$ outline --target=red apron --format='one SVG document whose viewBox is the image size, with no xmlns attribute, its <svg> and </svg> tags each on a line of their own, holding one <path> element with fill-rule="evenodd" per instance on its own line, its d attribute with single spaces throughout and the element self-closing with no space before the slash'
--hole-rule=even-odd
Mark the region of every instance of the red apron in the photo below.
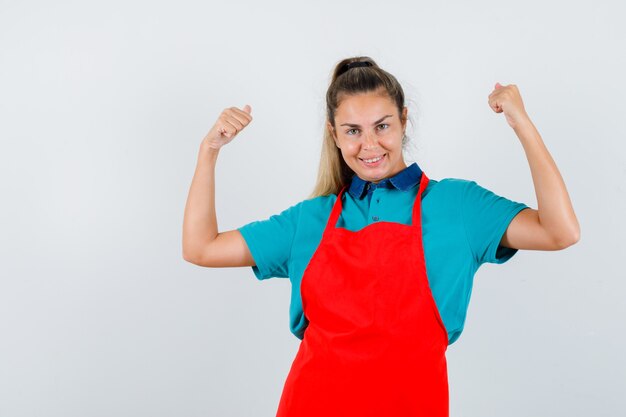
<svg viewBox="0 0 626 417">
<path fill-rule="evenodd" d="M 309 322 L 285 383 L 276 417 L 342 417 L 393 416 L 448 417 L 449 407 L 446 353 L 448 336 L 431 293 L 427 276 L 422 240 L 421 217 L 421 196 L 429 180 L 423 172 L 413 207 L 411 225 L 383 221 L 371 224 L 358 231 L 335 227 L 342 209 L 342 196 L 346 187 L 341 190 L 334 205 L 320 243 L 303 275 L 300 287 L 304 314 Z"/>
</svg>

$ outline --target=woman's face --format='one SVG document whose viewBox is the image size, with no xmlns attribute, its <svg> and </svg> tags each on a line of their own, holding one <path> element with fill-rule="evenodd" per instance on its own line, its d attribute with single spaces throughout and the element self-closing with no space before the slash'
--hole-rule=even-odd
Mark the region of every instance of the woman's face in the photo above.
<svg viewBox="0 0 626 417">
<path fill-rule="evenodd" d="M 346 96 L 342 99 L 335 113 L 335 130 L 328 122 L 328 128 L 332 133 L 336 144 L 340 150 L 346 163 L 361 179 L 376 183 L 397 173 L 406 167 L 402 153 L 402 141 L 406 124 L 407 107 L 403 109 L 402 122 L 398 114 L 396 105 L 388 96 L 377 93 L 365 93 L 356 95 Z"/>
</svg>

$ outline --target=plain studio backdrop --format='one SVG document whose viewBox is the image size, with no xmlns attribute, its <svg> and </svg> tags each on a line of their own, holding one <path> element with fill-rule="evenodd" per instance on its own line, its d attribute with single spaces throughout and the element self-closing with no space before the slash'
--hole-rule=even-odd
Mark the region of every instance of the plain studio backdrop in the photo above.
<svg viewBox="0 0 626 417">
<path fill-rule="evenodd" d="M 500 195 L 538 207 L 525 152 L 502 114 L 493 113 L 486 102 L 496 83 L 518 85 L 527 110 L 563 176 L 581 226 L 581 241 L 563 252 L 521 251 L 504 265 L 485 264 L 477 271 L 464 332 L 448 350 L 451 416 L 615 416 L 624 410 L 626 254 L 624 216 L 626 211 L 625 40 L 623 2 L 433 2 L 158 2 L 148 1 L 89 2 L 0 1 L 0 179 L 1 193 L 0 370 L 0 417 L 274 416 L 285 379 L 300 342 L 288 329 L 289 279 L 256 280 L 251 268 L 203 268 L 182 260 L 182 220 L 200 143 L 225 107 L 251 105 L 254 120 L 220 153 L 216 170 L 216 207 L 220 232 L 278 213 L 306 198 L 316 178 L 325 113 L 325 94 L 333 67 L 342 57 L 368 55 L 401 81 L 408 98 L 412 147 L 406 162 L 416 161 L 433 180 L 453 177 L 473 180 Z"/>
</svg>

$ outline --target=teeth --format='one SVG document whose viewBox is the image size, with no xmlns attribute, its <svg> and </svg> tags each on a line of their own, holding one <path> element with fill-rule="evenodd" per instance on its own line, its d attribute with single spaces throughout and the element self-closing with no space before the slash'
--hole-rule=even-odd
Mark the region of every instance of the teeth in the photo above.
<svg viewBox="0 0 626 417">
<path fill-rule="evenodd" d="M 376 162 L 381 159 L 383 159 L 382 158 L 384 155 L 377 158 L 369 159 L 364 159 L 365 162 L 370 163 Z"/>
</svg>

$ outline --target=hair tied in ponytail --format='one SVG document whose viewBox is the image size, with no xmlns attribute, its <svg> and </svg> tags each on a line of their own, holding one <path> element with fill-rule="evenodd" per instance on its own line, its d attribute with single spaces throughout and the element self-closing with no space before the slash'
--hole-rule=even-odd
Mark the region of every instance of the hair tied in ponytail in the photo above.
<svg viewBox="0 0 626 417">
<path fill-rule="evenodd" d="M 344 65 L 341 70 L 338 74 L 337 76 L 338 76 L 348 71 L 349 69 L 357 67 L 370 67 L 374 65 L 371 62 L 367 61 L 354 61 L 356 62 L 351 62 Z"/>
</svg>

